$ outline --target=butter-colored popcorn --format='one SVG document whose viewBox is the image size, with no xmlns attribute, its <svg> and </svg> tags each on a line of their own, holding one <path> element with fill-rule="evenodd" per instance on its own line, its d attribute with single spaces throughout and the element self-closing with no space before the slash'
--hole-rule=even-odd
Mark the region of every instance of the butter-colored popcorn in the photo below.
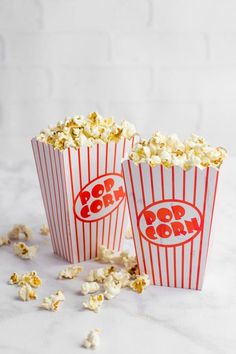
<svg viewBox="0 0 236 354">
<path fill-rule="evenodd" d="M 104 295 L 101 293 L 94 295 L 90 295 L 89 298 L 88 302 L 84 302 L 83 305 L 85 308 L 95 312 L 98 313 L 100 310 L 104 300 Z"/>
<path fill-rule="evenodd" d="M 103 117 L 96 112 L 93 112 L 88 115 L 86 119 L 82 116 L 78 116 L 66 118 L 63 122 L 58 122 L 55 126 L 51 126 L 44 130 L 37 136 L 37 140 L 52 145 L 55 149 L 64 150 L 70 147 L 76 149 L 84 145 L 90 147 L 97 143 L 102 144 L 107 143 L 110 141 L 118 142 L 122 138 L 131 139 L 136 133 L 134 125 L 126 121 L 122 121 L 121 124 L 117 124 L 112 117 L 106 118 Z"/>
<path fill-rule="evenodd" d="M 167 168 L 174 166 L 178 166 L 188 171 L 191 167 L 195 166 L 203 169 L 211 166 L 219 169 L 223 161 L 227 155 L 227 151 L 221 147 L 217 147 L 215 148 L 207 144 L 205 140 L 193 133 L 189 138 L 182 142 L 176 134 L 168 136 L 161 135 L 161 132 L 155 132 L 148 141 L 143 139 L 137 143 L 129 154 L 129 158 L 136 164 L 143 162 L 147 163 L 152 167 L 162 165 Z"/>
<path fill-rule="evenodd" d="M 136 278 L 130 282 L 130 288 L 134 290 L 134 291 L 138 293 L 142 293 L 146 287 L 150 285 L 150 280 L 148 276 L 149 275 L 144 274 L 142 275 L 140 275 L 136 276 Z"/>
<path fill-rule="evenodd" d="M 107 266 L 107 267 L 95 269 L 90 270 L 89 275 L 88 273 L 87 281 L 92 282 L 97 281 L 95 282 L 102 283 L 105 281 L 106 277 L 110 275 L 113 272 L 117 270 L 117 268 L 113 266 Z"/>
<path fill-rule="evenodd" d="M 44 236 L 46 236 L 50 235 L 49 229 L 47 225 L 45 224 L 41 226 L 40 230 L 40 234 Z"/>
<path fill-rule="evenodd" d="M 5 236 L 0 236 L 0 247 L 5 245 L 9 245 L 11 242 L 8 236 L 7 235 Z"/>
<path fill-rule="evenodd" d="M 36 246 L 28 246 L 24 243 L 22 242 L 18 242 L 13 245 L 13 248 L 16 255 L 23 259 L 32 259 L 35 255 L 37 251 L 38 247 Z"/>
<path fill-rule="evenodd" d="M 19 240 L 21 234 L 23 234 L 26 241 L 30 239 L 32 234 L 32 229 L 23 224 L 16 224 L 18 225 L 14 225 L 14 227 L 9 231 L 7 235 L 10 240 Z"/>
<path fill-rule="evenodd" d="M 129 286 L 129 284 L 131 276 L 127 270 L 125 269 L 121 269 L 118 271 L 114 271 L 116 272 L 111 273 L 111 275 L 113 278 L 115 282 L 119 282 L 122 288 Z"/>
<path fill-rule="evenodd" d="M 115 256 L 115 252 L 113 250 L 107 249 L 104 245 L 100 245 L 98 250 L 98 254 L 96 258 L 96 260 L 104 263 L 113 263 L 113 259 Z"/>
<path fill-rule="evenodd" d="M 137 264 L 137 261 L 135 256 L 131 256 L 128 251 L 121 251 L 121 252 L 117 254 L 113 251 L 108 249 L 103 245 L 102 244 L 99 248 L 98 253 L 98 257 L 95 259 L 97 260 L 104 263 L 108 263 L 120 265 L 124 266 L 127 268 L 129 268 Z"/>
<path fill-rule="evenodd" d="M 96 282 L 84 282 L 83 284 L 82 282 L 81 288 L 81 292 L 83 295 L 87 295 L 88 294 L 97 292 L 100 288 L 100 285 Z"/>
<path fill-rule="evenodd" d="M 105 298 L 109 300 L 113 298 L 119 294 L 121 290 L 121 284 L 119 281 L 115 280 L 114 279 L 112 275 L 111 275 L 107 277 L 104 283 L 104 294 Z"/>
<path fill-rule="evenodd" d="M 80 266 L 78 265 L 70 265 L 59 273 L 58 278 L 61 279 L 73 279 L 78 276 L 78 274 L 84 269 Z"/>
<path fill-rule="evenodd" d="M 100 331 L 99 329 L 95 329 L 91 331 L 90 331 L 88 335 L 84 341 L 83 346 L 88 349 L 92 348 L 94 349 L 100 345 L 100 337 L 99 335 Z"/>
<path fill-rule="evenodd" d="M 25 284 L 21 286 L 18 292 L 19 298 L 24 301 L 34 300 L 37 299 L 37 295 L 34 289 L 27 283 L 25 283 Z"/>
<path fill-rule="evenodd" d="M 12 274 L 9 280 L 9 284 L 14 285 L 12 284 L 17 284 L 18 286 L 22 286 L 26 284 L 29 284 L 31 287 L 36 288 L 40 287 L 42 285 L 42 281 L 40 277 L 38 275 L 36 271 L 30 271 L 32 272 L 28 272 L 21 275 L 15 272 Z"/>
<path fill-rule="evenodd" d="M 9 282 L 9 284 L 14 285 L 19 283 L 22 278 L 21 275 L 17 274 L 19 273 L 14 272 L 10 277 Z"/>
<path fill-rule="evenodd" d="M 58 311 L 59 307 L 63 302 L 65 299 L 65 297 L 62 291 L 60 290 L 59 289 L 56 293 L 44 298 L 43 301 L 40 306 L 41 307 L 47 310 L 55 312 L 56 311 Z"/>
</svg>

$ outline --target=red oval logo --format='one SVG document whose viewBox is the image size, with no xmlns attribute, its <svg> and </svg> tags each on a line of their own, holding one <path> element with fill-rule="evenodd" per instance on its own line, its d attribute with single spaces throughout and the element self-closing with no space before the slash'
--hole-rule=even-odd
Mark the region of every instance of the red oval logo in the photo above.
<svg viewBox="0 0 236 354">
<path fill-rule="evenodd" d="M 155 202 L 144 208 L 138 217 L 138 227 L 141 234 L 148 241 L 157 245 L 168 247 L 177 246 L 184 243 L 187 243 L 198 235 L 202 229 L 202 215 L 198 208 L 190 203 L 180 200 L 173 200 L 168 200 Z"/>
<path fill-rule="evenodd" d="M 82 221 L 89 222 L 93 222 L 101 219 L 112 213 L 120 204 L 123 200 L 125 196 L 124 186 L 123 182 L 123 178 L 121 174 L 113 173 L 100 176 L 86 184 L 83 188 L 78 194 L 75 200 L 74 205 L 74 212 L 76 217 Z"/>
</svg>

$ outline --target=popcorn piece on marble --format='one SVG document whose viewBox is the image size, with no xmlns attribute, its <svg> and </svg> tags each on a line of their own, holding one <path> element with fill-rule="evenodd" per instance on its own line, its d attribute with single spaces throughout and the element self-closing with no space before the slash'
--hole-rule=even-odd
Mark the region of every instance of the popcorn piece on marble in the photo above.
<svg viewBox="0 0 236 354">
<path fill-rule="evenodd" d="M 5 245 L 9 245 L 11 242 L 8 236 L 7 235 L 3 236 L 5 235 L 1 236 L 0 237 L 0 247 Z"/>
<path fill-rule="evenodd" d="M 84 341 L 83 346 L 88 349 L 92 348 L 94 349 L 100 345 L 100 334 L 99 336 L 100 331 L 99 329 L 95 329 L 91 331 L 90 331 L 88 335 Z"/>
<path fill-rule="evenodd" d="M 19 298 L 24 301 L 34 300 L 37 299 L 37 295 L 34 289 L 27 283 L 25 283 L 25 284 L 21 286 L 18 292 Z"/>
<path fill-rule="evenodd" d="M 62 291 L 60 290 L 59 289 L 56 293 L 44 298 L 43 301 L 40 306 L 41 307 L 47 310 L 55 312 L 58 311 L 60 304 L 62 304 L 65 299 L 65 297 Z"/>
<path fill-rule="evenodd" d="M 98 313 L 100 310 L 104 300 L 104 296 L 101 292 L 100 294 L 92 295 L 89 296 L 89 298 L 88 302 L 84 302 L 83 305 L 85 308 L 95 312 L 96 313 Z"/>
<path fill-rule="evenodd" d="M 130 288 L 139 294 L 143 292 L 146 287 L 150 285 L 150 281 L 148 275 L 144 274 L 142 275 L 140 275 L 136 276 L 136 278 L 130 282 Z"/>
<path fill-rule="evenodd" d="M 40 230 L 40 234 L 44 236 L 49 236 L 50 234 L 48 226 L 45 224 L 41 226 Z"/>
<path fill-rule="evenodd" d="M 23 259 L 32 259 L 35 255 L 37 252 L 38 247 L 36 246 L 28 246 L 24 243 L 22 242 L 18 242 L 13 245 L 13 248 L 16 255 Z"/>
<path fill-rule="evenodd" d="M 19 240 L 21 234 L 23 234 L 26 241 L 30 239 L 32 235 L 32 229 L 27 226 L 23 224 L 16 224 L 18 225 L 14 225 L 14 226 L 7 234 L 8 238 L 11 240 Z"/>
<path fill-rule="evenodd" d="M 59 273 L 58 278 L 61 279 L 72 279 L 76 278 L 83 269 L 81 266 L 77 265 L 70 265 Z"/>
<path fill-rule="evenodd" d="M 100 288 L 100 285 L 96 282 L 84 282 L 83 284 L 82 282 L 81 288 L 81 292 L 83 295 L 87 295 L 88 294 L 97 292 Z"/>
<path fill-rule="evenodd" d="M 107 277 L 104 283 L 104 297 L 108 300 L 110 300 L 119 294 L 121 290 L 121 283 L 118 281 L 114 280 L 113 276 L 111 275 Z"/>
</svg>

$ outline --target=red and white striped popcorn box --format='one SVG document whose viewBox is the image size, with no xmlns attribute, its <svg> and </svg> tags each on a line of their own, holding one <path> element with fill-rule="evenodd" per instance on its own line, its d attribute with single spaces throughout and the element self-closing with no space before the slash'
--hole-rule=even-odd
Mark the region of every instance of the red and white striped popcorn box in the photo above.
<svg viewBox="0 0 236 354">
<path fill-rule="evenodd" d="M 149 275 L 152 283 L 156 285 L 200 290 L 202 288 L 210 238 L 219 171 L 212 167 L 208 167 L 202 170 L 196 167 L 186 171 L 179 167 L 166 168 L 162 166 L 152 167 L 145 163 L 135 164 L 129 160 L 125 160 L 122 164 L 131 223 L 133 231 L 135 248 L 140 271 Z"/>
<path fill-rule="evenodd" d="M 126 198 L 123 178 L 121 170 L 121 160 L 134 143 L 134 137 L 130 140 L 123 138 L 117 143 L 97 144 L 92 147 L 83 146 L 77 150 L 70 148 L 63 151 L 55 150 L 51 145 L 40 142 L 33 138 L 32 145 L 48 224 L 54 253 L 73 263 L 84 261 L 96 257 L 99 245 L 103 245 L 116 251 L 120 250 L 122 243 L 122 235 L 128 215 Z"/>
</svg>

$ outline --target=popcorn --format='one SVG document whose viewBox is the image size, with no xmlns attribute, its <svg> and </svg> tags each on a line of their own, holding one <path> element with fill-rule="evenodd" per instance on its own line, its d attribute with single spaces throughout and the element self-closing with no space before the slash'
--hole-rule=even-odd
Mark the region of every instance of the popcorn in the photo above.
<svg viewBox="0 0 236 354">
<path fill-rule="evenodd" d="M 95 269 L 91 270 L 90 271 L 88 275 L 87 279 L 89 282 L 93 282 L 95 281 L 99 283 L 103 283 L 108 275 L 117 270 L 116 269 L 114 266 L 107 266 L 109 267 Z"/>
<path fill-rule="evenodd" d="M 88 349 L 91 348 L 95 349 L 96 347 L 100 345 L 100 335 L 99 337 L 100 330 L 98 329 L 93 329 L 95 330 L 90 331 L 88 335 L 84 341 L 83 346 Z"/>
<path fill-rule="evenodd" d="M 11 242 L 8 236 L 7 235 L 5 236 L 0 236 L 0 247 L 4 245 L 9 245 Z"/>
<path fill-rule="evenodd" d="M 77 149 L 84 145 L 90 147 L 97 143 L 102 144 L 107 143 L 110 141 L 118 142 L 122 138 L 131 139 L 136 133 L 135 127 L 127 121 L 122 121 L 120 125 L 116 123 L 113 118 L 104 118 L 96 112 L 93 112 L 88 115 L 86 119 L 82 116 L 78 116 L 66 118 L 63 122 L 59 122 L 55 125 L 41 131 L 36 140 L 53 145 L 54 149 L 64 150 L 69 147 Z"/>
<path fill-rule="evenodd" d="M 25 273 L 22 275 L 20 275 L 15 272 L 11 275 L 9 282 L 9 284 L 14 285 L 12 284 L 17 284 L 18 286 L 22 286 L 26 284 L 29 284 L 31 287 L 36 288 L 40 287 L 42 285 L 42 281 L 38 275 L 36 271 L 30 271 L 32 272 Z"/>
<path fill-rule="evenodd" d="M 150 281 L 148 275 L 144 274 L 142 275 L 140 275 L 136 276 L 136 278 L 130 282 L 130 288 L 131 288 L 138 293 L 142 293 L 146 287 L 150 285 Z"/>
<path fill-rule="evenodd" d="M 122 288 L 129 286 L 129 284 L 131 276 L 127 270 L 121 269 L 121 270 L 111 273 L 111 275 L 113 278 L 115 282 L 119 282 Z"/>
<path fill-rule="evenodd" d="M 41 226 L 40 230 L 40 234 L 44 236 L 46 236 L 50 235 L 49 229 L 47 225 L 45 224 Z"/>
<path fill-rule="evenodd" d="M 21 234 L 23 234 L 26 241 L 29 240 L 32 234 L 32 230 L 30 228 L 23 224 L 17 224 L 9 231 L 7 235 L 10 240 L 19 240 Z"/>
<path fill-rule="evenodd" d="M 72 265 L 66 268 L 62 271 L 59 273 L 58 278 L 61 279 L 73 279 L 78 276 L 78 274 L 84 269 L 81 266 L 77 265 Z"/>
<path fill-rule="evenodd" d="M 34 300 L 37 299 L 37 295 L 36 293 L 28 283 L 25 284 L 20 287 L 18 294 L 20 299 L 24 301 Z"/>
<path fill-rule="evenodd" d="M 24 243 L 22 242 L 18 242 L 13 245 L 13 248 L 16 255 L 23 259 L 32 259 L 35 255 L 37 251 L 38 247 L 36 246 L 28 246 Z"/>
<path fill-rule="evenodd" d="M 129 154 L 129 158 L 136 164 L 143 162 L 147 163 L 152 167 L 162 165 L 168 168 L 175 166 L 179 166 L 185 170 L 189 170 L 191 167 L 196 166 L 202 169 L 212 166 L 219 169 L 223 161 L 227 155 L 227 151 L 221 147 L 217 147 L 215 148 L 207 144 L 203 138 L 193 134 L 183 142 L 175 134 L 168 136 L 164 136 L 159 132 L 155 132 L 148 141 L 143 139 L 137 143 Z"/>
<path fill-rule="evenodd" d="M 101 293 L 100 293 L 96 295 L 90 295 L 88 302 L 84 302 L 83 305 L 85 308 L 95 312 L 98 313 L 100 310 L 104 300 L 104 295 Z"/>
<path fill-rule="evenodd" d="M 60 290 L 59 289 L 56 293 L 44 298 L 43 301 L 40 306 L 41 307 L 47 310 L 55 312 L 56 311 L 58 311 L 59 307 L 59 306 L 65 299 L 65 297 L 62 291 Z"/>
<path fill-rule="evenodd" d="M 104 290 L 105 290 L 104 294 L 105 298 L 109 300 L 113 298 L 119 294 L 121 290 L 121 283 L 118 281 L 114 280 L 113 276 L 111 275 L 107 277 L 104 283 Z"/>
<path fill-rule="evenodd" d="M 98 255 L 96 259 L 98 261 L 100 261 L 106 263 L 113 263 L 113 259 L 115 255 L 115 252 L 112 250 L 107 249 L 104 245 L 100 245 L 98 251 Z"/>
<path fill-rule="evenodd" d="M 137 263 L 136 257 L 134 256 L 130 256 L 128 251 L 123 251 L 116 255 L 114 251 L 108 249 L 104 246 L 102 244 L 99 248 L 98 253 L 98 258 L 97 256 L 96 260 L 106 263 L 110 263 L 113 264 L 122 265 L 126 267 L 127 268 L 129 268 L 133 266 Z"/>
<path fill-rule="evenodd" d="M 84 282 L 83 284 L 82 282 L 81 288 L 81 292 L 83 295 L 87 295 L 88 294 L 97 292 L 100 288 L 99 284 L 96 282 Z"/>
</svg>

